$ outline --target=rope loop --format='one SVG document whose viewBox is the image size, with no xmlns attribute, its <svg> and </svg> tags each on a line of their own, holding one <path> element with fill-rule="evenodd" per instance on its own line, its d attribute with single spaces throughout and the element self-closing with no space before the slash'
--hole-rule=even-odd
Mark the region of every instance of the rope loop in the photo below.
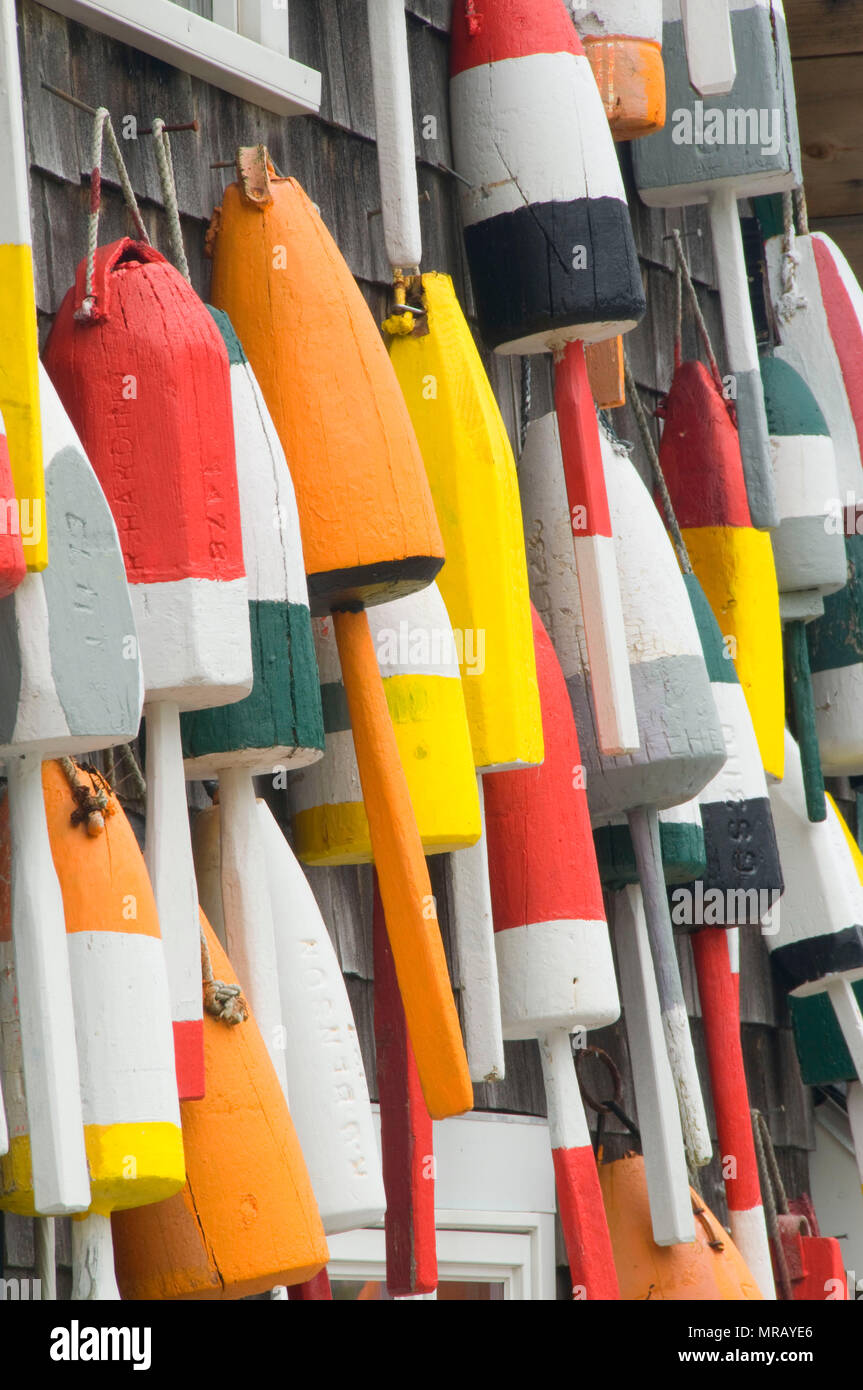
<svg viewBox="0 0 863 1390">
<path fill-rule="evenodd" d="M 190 271 L 185 251 L 177 199 L 175 178 L 170 145 L 164 121 L 161 117 L 156 117 L 153 122 L 153 130 L 156 158 L 163 199 L 168 219 L 171 252 L 174 263 L 187 282 L 191 282 Z"/>
<path fill-rule="evenodd" d="M 781 321 L 787 323 L 792 319 L 795 313 L 808 306 L 808 298 L 798 289 L 797 274 L 800 264 L 800 257 L 795 248 L 795 240 L 793 196 L 791 192 L 783 193 L 783 251 L 780 272 L 781 293 L 776 304 L 776 312 Z M 803 216 L 805 221 L 805 202 Z"/>
<path fill-rule="evenodd" d="M 678 273 L 686 289 L 687 297 L 705 352 L 712 377 L 733 423 L 737 428 L 737 416 L 733 403 L 725 398 L 722 379 L 708 329 L 700 306 L 684 251 L 681 235 L 679 229 L 673 229 L 672 238 L 677 260 Z M 678 353 L 678 339 L 675 339 L 675 366 L 679 366 Z M 681 298 L 680 321 L 678 331 L 682 338 L 682 295 Z"/>
<path fill-rule="evenodd" d="M 137 238 L 146 244 L 150 242 L 107 107 L 99 106 L 94 113 L 91 149 L 91 169 L 90 202 L 88 213 L 87 258 L 85 286 L 85 295 L 74 316 L 77 321 L 87 322 L 93 318 L 96 303 L 95 284 L 95 265 L 102 197 L 102 179 L 103 145 L 106 137 L 114 161 L 124 199 L 133 221 Z"/>
</svg>

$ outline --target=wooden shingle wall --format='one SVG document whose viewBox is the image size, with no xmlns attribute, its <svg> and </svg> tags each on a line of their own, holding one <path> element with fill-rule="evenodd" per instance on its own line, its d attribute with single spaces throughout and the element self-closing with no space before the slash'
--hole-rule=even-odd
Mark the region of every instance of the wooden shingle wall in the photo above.
<svg viewBox="0 0 863 1390">
<path fill-rule="evenodd" d="M 92 120 L 43 88 L 43 81 L 111 112 L 118 134 L 131 115 L 144 128 L 159 114 L 170 124 L 198 120 L 200 131 L 172 137 L 178 196 L 193 284 L 206 298 L 210 271 L 202 251 L 208 219 L 233 171 L 211 166 L 232 157 L 237 144 L 266 143 L 279 170 L 297 177 L 317 204 L 378 319 L 388 303 L 388 269 L 382 237 L 365 5 L 359 0 L 291 0 L 291 54 L 324 74 L 321 116 L 283 120 L 57 15 L 30 0 L 21 0 L 19 11 L 40 327 L 43 337 L 85 251 Z M 413 0 L 407 5 L 425 266 L 451 273 L 469 314 L 472 306 L 460 234 L 447 101 L 449 0 Z M 813 1144 L 811 1105 L 800 1084 L 784 1001 L 774 992 L 764 943 L 744 928 L 741 973 L 745 1048 L 753 1104 L 766 1111 L 791 1193 L 807 1188 L 807 1151 Z M 648 297 L 648 316 L 626 340 L 634 371 L 650 410 L 670 384 L 673 360 L 674 291 L 672 227 L 681 228 L 704 312 L 722 367 L 724 350 L 708 225 L 703 209 L 664 213 L 644 208 L 633 193 L 631 204 Z M 311 870 L 309 876 L 340 954 L 352 999 L 373 1094 L 375 1086 L 372 1032 L 371 883 L 368 869 Z M 543 1089 L 535 1043 L 507 1044 L 507 1081 L 477 1088 L 478 1108 L 530 1114 L 544 1114 Z M 151 137 L 122 140 L 131 177 L 151 239 L 167 254 L 168 243 Z M 521 376 L 519 360 L 484 357 L 517 450 Z M 131 231 L 109 155 L 105 154 L 103 241 Z M 621 1024 L 591 1037 L 615 1057 L 624 1075 L 624 1107 L 635 1115 L 624 1033 Z M 549 359 L 533 358 L 531 376 L 531 414 L 551 408 Z M 30 1263 L 27 1222 L 7 1220 L 10 1264 Z M 719 1158 L 700 1175 L 704 1196 L 719 1216 L 725 1214 Z M 682 940 L 680 951 L 699 1057 L 703 1051 L 689 946 Z M 443 856 L 431 861 L 432 883 L 447 936 L 447 863 Z M 622 439 L 637 440 L 632 414 L 626 407 L 614 413 L 613 424 Z M 606 1131 L 606 1153 L 612 1157 L 629 1147 L 616 1121 Z M 698 350 L 691 323 L 685 317 L 683 350 L 690 357 Z M 284 821 L 282 796 L 269 790 L 269 798 Z M 630 180 L 628 151 L 620 148 L 624 174 Z M 641 445 L 636 443 L 634 460 L 644 473 Z M 422 138 L 432 124 L 423 118 L 435 117 L 435 137 Z M 450 958 L 457 990 L 458 962 Z"/>
</svg>

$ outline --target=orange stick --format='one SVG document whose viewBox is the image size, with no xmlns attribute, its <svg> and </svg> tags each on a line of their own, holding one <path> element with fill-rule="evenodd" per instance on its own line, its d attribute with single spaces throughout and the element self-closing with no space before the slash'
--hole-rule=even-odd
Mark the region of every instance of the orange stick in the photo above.
<svg viewBox="0 0 863 1390">
<path fill-rule="evenodd" d="M 467 1111 L 474 1105 L 472 1087 L 425 858 L 402 768 L 366 614 L 362 611 L 335 611 L 333 618 L 363 795 L 395 969 L 426 1104 L 433 1118 L 440 1119 Z"/>
</svg>

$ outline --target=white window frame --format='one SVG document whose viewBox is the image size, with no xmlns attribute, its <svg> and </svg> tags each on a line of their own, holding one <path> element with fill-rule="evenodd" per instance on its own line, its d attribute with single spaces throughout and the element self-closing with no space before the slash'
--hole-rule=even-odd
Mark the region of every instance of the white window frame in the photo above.
<svg viewBox="0 0 863 1390">
<path fill-rule="evenodd" d="M 486 1112 L 476 1112 L 434 1124 L 437 1208 L 435 1213 L 439 1281 L 503 1283 L 505 1301 L 555 1301 L 557 1294 L 555 1231 L 556 1194 L 547 1121 L 534 1117 Z M 382 1221 L 376 1226 L 328 1237 L 330 1278 L 367 1282 L 385 1279 L 385 1241 Z M 379 1130 L 379 1106 L 372 1107 Z"/>
<path fill-rule="evenodd" d="M 41 0 L 48 8 L 170 64 L 191 75 L 282 116 L 319 113 L 321 96 L 321 74 L 288 57 L 288 0 L 277 9 L 271 0 L 214 0 L 214 13 L 220 22 L 197 15 L 170 0 Z"/>
<path fill-rule="evenodd" d="M 436 1214 L 438 1269 L 439 1281 L 502 1283 L 504 1300 L 525 1301 L 554 1301 L 556 1294 L 554 1217 L 547 1213 L 490 1212 L 438 1210 Z M 329 1237 L 330 1259 L 327 1267 L 330 1279 L 358 1281 L 385 1281 L 385 1239 L 382 1227 L 364 1229 Z"/>
</svg>

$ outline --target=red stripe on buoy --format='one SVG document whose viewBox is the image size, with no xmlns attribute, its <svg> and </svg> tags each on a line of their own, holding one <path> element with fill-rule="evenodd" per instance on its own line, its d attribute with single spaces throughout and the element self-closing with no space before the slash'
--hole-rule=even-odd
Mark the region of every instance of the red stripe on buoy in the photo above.
<svg viewBox="0 0 863 1390">
<path fill-rule="evenodd" d="M 841 276 L 827 246 L 817 236 L 812 238 L 812 243 L 822 297 L 834 346 L 840 365 L 850 408 L 852 413 L 861 451 L 863 454 L 863 328 Z"/>
<path fill-rule="evenodd" d="M 432 1293 L 437 1287 L 437 1271 L 434 1190 L 433 1126 L 422 1092 L 413 1049 L 409 1039 L 381 899 L 375 874 L 373 917 L 374 973 L 374 1023 L 381 1126 L 382 1166 L 386 1200 L 385 1232 L 387 1289 L 392 1296 Z"/>
<path fill-rule="evenodd" d="M 661 446 L 662 471 L 674 503 L 678 523 L 683 528 L 726 526 L 751 527 L 752 521 L 746 491 L 738 433 L 730 418 L 727 405 L 706 367 L 698 361 L 685 361 L 676 369 L 670 390 L 658 413 L 664 422 Z M 711 463 L 710 471 L 699 469 L 699 456 L 708 455 Z"/>
<path fill-rule="evenodd" d="M 178 1092 L 182 1100 L 199 1100 L 205 1096 L 205 1078 L 203 1024 L 203 1020 L 173 1021 L 175 1065 L 178 1082 Z"/>
<path fill-rule="evenodd" d="M 593 1148 L 587 1147 L 552 1149 L 559 1212 L 574 1289 L 582 1286 L 591 1300 L 605 1299 L 618 1300 L 620 1293 Z"/>
<path fill-rule="evenodd" d="M 558 420 L 570 518 L 574 535 L 591 535 L 612 536 L 611 523 L 595 408 L 588 375 L 583 342 L 570 342 L 555 367 L 555 404 Z M 586 520 L 581 524 L 578 508 L 583 508 Z"/>
<path fill-rule="evenodd" d="M 481 15 L 472 15 L 457 1 L 453 8 L 451 39 L 451 72 L 453 76 L 467 69 L 504 60 L 537 54 L 565 52 L 584 57 L 584 49 L 562 0 L 483 0 Z M 482 19 L 478 26 L 470 20 Z"/>
<path fill-rule="evenodd" d="M 532 610 L 538 684 L 542 695 L 542 714 L 545 760 L 540 766 L 491 774 L 484 781 L 488 815 L 495 818 L 495 833 L 488 836 L 489 867 L 495 931 L 559 920 L 605 921 L 605 914 L 593 842 L 578 739 L 566 684 L 552 644 L 536 611 Z M 530 873 L 523 873 L 522 865 L 530 864 Z"/>
<path fill-rule="evenodd" d="M 738 988 L 732 974 L 725 929 L 708 927 L 693 934 L 692 943 L 721 1157 L 724 1171 L 727 1159 L 734 1159 L 735 1169 L 728 1165 L 725 1187 L 729 1210 L 748 1211 L 762 1204 L 740 1035 Z"/>
</svg>

